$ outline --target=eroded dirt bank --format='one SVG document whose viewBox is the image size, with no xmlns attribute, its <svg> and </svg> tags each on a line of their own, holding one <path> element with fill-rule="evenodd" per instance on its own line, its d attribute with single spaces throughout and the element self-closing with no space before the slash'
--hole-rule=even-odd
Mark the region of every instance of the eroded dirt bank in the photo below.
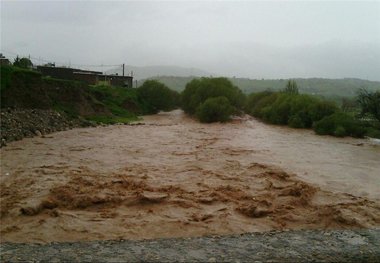
<svg viewBox="0 0 380 263">
<path fill-rule="evenodd" d="M 60 132 L 44 138 L 34 138 L 12 143 L 1 151 L 1 241 L 28 242 L 69 241 L 103 239 L 137 239 L 235 233 L 276 229 L 290 229 L 319 228 L 323 229 L 369 227 L 380 227 L 380 207 L 378 195 L 379 177 L 375 176 L 380 167 L 376 159 L 380 154 L 380 149 L 363 140 L 343 139 L 316 136 L 306 131 L 300 131 L 268 126 L 251 119 L 247 119 L 227 124 L 202 125 L 191 120 L 178 111 L 145 117 L 145 125 L 97 127 Z M 326 162 L 331 157 L 335 158 L 333 163 Z M 355 155 L 352 151 L 357 151 L 356 158 L 346 158 Z M 335 152 L 329 154 L 328 147 Z"/>
</svg>

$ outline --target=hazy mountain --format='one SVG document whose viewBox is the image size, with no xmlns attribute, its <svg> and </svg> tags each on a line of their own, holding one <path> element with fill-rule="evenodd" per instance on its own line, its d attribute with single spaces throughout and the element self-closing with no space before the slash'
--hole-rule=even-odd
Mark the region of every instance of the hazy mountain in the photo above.
<svg viewBox="0 0 380 263">
<path fill-rule="evenodd" d="M 153 66 L 148 66 L 140 67 L 136 66 L 126 65 L 125 68 L 125 75 L 131 75 L 131 72 L 133 72 L 133 76 L 135 80 L 147 79 L 148 78 L 162 76 L 186 77 L 191 76 L 197 77 L 208 76 L 212 75 L 211 73 L 197 68 L 191 68 L 175 66 L 165 66 L 161 65 Z M 122 74 L 122 67 L 117 69 L 110 70 L 105 73 L 110 74 L 114 74 L 116 73 L 120 75 Z"/>
<path fill-rule="evenodd" d="M 359 89 L 364 88 L 370 91 L 380 91 L 380 81 L 372 81 L 353 78 L 336 79 L 316 78 L 295 78 L 297 84 L 301 93 L 305 93 L 329 97 L 354 97 Z M 245 94 L 266 90 L 279 90 L 285 88 L 287 79 L 260 79 L 238 78 L 230 78 L 231 82 L 242 90 Z M 162 76 L 158 77 L 153 77 L 150 79 L 155 79 L 165 84 L 170 88 L 179 92 L 183 90 L 188 82 L 195 78 L 193 77 L 183 77 Z M 140 85 L 145 81 L 141 80 L 137 83 Z"/>
</svg>

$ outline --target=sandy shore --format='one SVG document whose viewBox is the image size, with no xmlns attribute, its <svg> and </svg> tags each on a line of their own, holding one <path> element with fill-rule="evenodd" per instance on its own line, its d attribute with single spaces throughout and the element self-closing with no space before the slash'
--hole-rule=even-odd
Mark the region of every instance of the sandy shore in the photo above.
<svg viewBox="0 0 380 263">
<path fill-rule="evenodd" d="M 200 124 L 186 117 L 179 111 L 145 117 L 144 125 L 129 126 L 125 125 L 79 129 L 57 133 L 41 138 L 24 139 L 1 149 L 1 242 L 37 242 L 109 239 L 140 239 L 166 237 L 185 237 L 273 230 L 296 229 L 339 229 L 380 227 L 379 179 L 378 175 L 380 148 L 366 141 L 347 138 L 340 139 L 317 136 L 308 131 L 302 131 L 266 125 L 249 118 L 238 120 L 228 124 Z"/>
</svg>

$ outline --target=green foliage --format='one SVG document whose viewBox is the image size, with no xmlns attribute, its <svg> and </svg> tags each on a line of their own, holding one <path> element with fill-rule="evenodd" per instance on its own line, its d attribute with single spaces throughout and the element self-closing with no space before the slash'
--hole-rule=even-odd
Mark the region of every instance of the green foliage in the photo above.
<svg viewBox="0 0 380 263">
<path fill-rule="evenodd" d="M 219 97 L 213 97 L 209 98 L 204 102 L 200 104 L 197 108 L 196 115 L 199 120 L 204 123 L 219 122 L 225 122 L 229 120 L 230 120 L 230 115 L 234 112 L 234 108 L 231 105 L 229 101 L 226 97 L 221 96 Z"/>
<path fill-rule="evenodd" d="M 121 123 L 128 122 L 136 118 L 136 114 L 144 113 L 143 106 L 139 102 L 137 93 L 137 89 L 128 89 L 119 87 L 115 87 L 104 85 L 95 85 L 97 86 L 92 86 L 90 90 L 92 95 L 112 113 L 112 115 L 106 115 L 106 114 L 94 116 L 89 117 L 89 119 L 94 121 L 112 124 L 112 123 L 123 122 Z"/>
<path fill-rule="evenodd" d="M 317 121 L 336 112 L 338 109 L 332 102 L 323 101 L 318 98 L 304 94 L 297 94 L 281 92 L 273 92 L 266 91 L 252 94 L 248 98 L 246 108 L 246 112 L 267 122 L 282 125 L 288 125 L 295 128 L 308 128 L 312 127 L 313 122 Z"/>
<path fill-rule="evenodd" d="M 310 115 L 312 122 L 318 121 L 325 117 L 330 115 L 334 113 L 339 111 L 338 107 L 332 102 L 324 100 L 315 100 L 309 107 Z"/>
<path fill-rule="evenodd" d="M 294 79 L 297 83 L 298 88 L 300 93 L 313 95 L 326 98 L 333 99 L 340 103 L 342 98 L 352 98 L 356 96 L 357 90 L 361 87 L 365 87 L 370 91 L 380 91 L 380 81 L 372 81 L 357 79 L 351 79 L 347 78 L 343 79 L 330 79 L 314 78 L 302 79 L 298 79 Z M 231 83 L 247 94 L 255 93 L 267 90 L 280 91 L 284 89 L 288 80 L 286 79 L 259 79 L 237 78 L 230 78 Z M 196 77 L 184 77 L 164 76 L 155 77 L 153 78 L 168 86 L 170 89 L 182 92 L 185 88 L 187 83 L 188 83 Z"/>
<path fill-rule="evenodd" d="M 4 90 L 10 85 L 11 81 L 11 76 L 14 70 L 14 67 L 10 66 L 1 66 L 0 69 L 0 91 L 2 91 Z"/>
<path fill-rule="evenodd" d="M 358 91 L 357 102 L 358 103 L 361 109 L 361 116 L 363 116 L 367 114 L 376 119 L 380 122 L 380 91 L 372 92 L 366 90 L 366 89 L 362 89 Z"/>
<path fill-rule="evenodd" d="M 259 117 L 258 114 L 258 108 L 262 108 L 264 106 L 260 105 L 259 104 L 259 103 L 263 98 L 268 97 L 273 94 L 275 93 L 271 91 L 262 91 L 264 92 L 252 93 L 247 97 L 246 104 L 244 108 L 245 112 L 246 112 L 251 115 Z"/>
<path fill-rule="evenodd" d="M 341 126 L 338 126 L 335 130 L 333 134 L 334 134 L 334 136 L 338 137 L 342 137 L 346 136 L 347 132 L 345 128 Z"/>
<path fill-rule="evenodd" d="M 186 85 L 185 89 L 181 95 L 182 107 L 185 112 L 191 115 L 196 114 L 198 107 L 210 98 L 225 97 L 233 108 L 235 114 L 242 110 L 245 103 L 245 96 L 237 87 L 233 86 L 231 82 L 226 78 L 202 78 L 200 79 L 194 79 Z"/>
<path fill-rule="evenodd" d="M 252 101 L 256 101 L 255 103 L 251 103 L 251 108 L 247 109 L 247 112 L 256 117 L 260 118 L 264 118 L 265 114 L 266 116 L 270 110 L 271 105 L 276 101 L 278 96 L 279 96 L 279 93 L 269 92 L 263 92 L 257 94 L 257 98 L 254 98 L 254 94 L 252 97 Z"/>
<path fill-rule="evenodd" d="M 364 123 L 356 119 L 352 116 L 346 113 L 342 112 L 338 112 L 324 118 L 313 125 L 313 128 L 316 133 L 320 135 L 330 135 L 342 137 L 344 136 L 361 137 L 365 135 L 367 130 Z"/>
<path fill-rule="evenodd" d="M 366 132 L 366 136 L 373 138 L 379 138 L 380 140 L 380 129 L 379 127 L 375 128 L 377 127 L 368 127 Z"/>
<path fill-rule="evenodd" d="M 285 93 L 290 94 L 299 94 L 299 92 L 296 81 L 294 80 L 288 80 L 288 81 L 284 90 Z"/>
<path fill-rule="evenodd" d="M 35 71 L 29 69 L 25 69 L 13 66 L 1 66 L 0 69 L 1 83 L 0 90 L 3 91 L 8 87 L 10 86 L 12 82 L 21 80 L 26 84 L 28 84 L 28 82 L 33 82 L 37 77 L 37 79 L 41 77 L 41 74 Z"/>
<path fill-rule="evenodd" d="M 342 98 L 341 100 L 340 107 L 343 112 L 355 112 L 357 109 L 359 105 L 358 104 L 356 98 Z"/>
<path fill-rule="evenodd" d="M 301 117 L 297 114 L 298 115 L 294 115 L 291 117 L 290 118 L 288 123 L 290 127 L 295 128 L 305 128 L 305 126 L 304 122 Z"/>
<path fill-rule="evenodd" d="M 267 122 L 275 124 L 286 125 L 290 116 L 292 96 L 288 94 L 282 93 L 277 95 L 276 99 L 272 104 L 267 106 L 262 109 L 261 114 L 262 118 Z"/>
<path fill-rule="evenodd" d="M 30 59 L 25 57 L 21 58 L 20 58 L 17 56 L 14 61 L 13 66 L 14 66 L 27 69 L 32 68 L 33 64 Z"/>
<path fill-rule="evenodd" d="M 142 86 L 137 89 L 138 98 L 143 105 L 146 110 L 146 113 L 156 113 L 161 110 L 168 111 L 176 108 L 179 104 L 179 95 L 176 91 L 171 90 L 165 85 L 155 80 L 146 80 Z"/>
</svg>

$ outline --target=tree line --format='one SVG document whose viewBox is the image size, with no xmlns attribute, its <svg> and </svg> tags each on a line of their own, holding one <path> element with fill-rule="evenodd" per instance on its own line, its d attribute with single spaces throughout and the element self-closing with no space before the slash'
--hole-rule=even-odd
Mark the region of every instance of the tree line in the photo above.
<svg viewBox="0 0 380 263">
<path fill-rule="evenodd" d="M 155 80 L 146 81 L 139 89 L 138 93 L 142 100 L 148 101 L 151 106 L 151 114 L 160 110 L 168 110 L 180 107 L 188 114 L 205 123 L 218 122 L 225 122 L 231 119 L 231 116 L 246 113 L 271 124 L 286 125 L 295 128 L 307 128 L 312 129 L 318 134 L 325 135 L 362 137 L 367 136 L 380 138 L 380 91 L 371 92 L 364 89 L 358 91 L 355 101 L 357 106 L 356 111 L 348 112 L 334 102 L 314 96 L 299 93 L 296 81 L 290 79 L 282 91 L 266 91 L 254 93 L 247 96 L 226 78 L 202 78 L 191 80 L 181 94 L 171 90 L 163 84 Z"/>
</svg>

